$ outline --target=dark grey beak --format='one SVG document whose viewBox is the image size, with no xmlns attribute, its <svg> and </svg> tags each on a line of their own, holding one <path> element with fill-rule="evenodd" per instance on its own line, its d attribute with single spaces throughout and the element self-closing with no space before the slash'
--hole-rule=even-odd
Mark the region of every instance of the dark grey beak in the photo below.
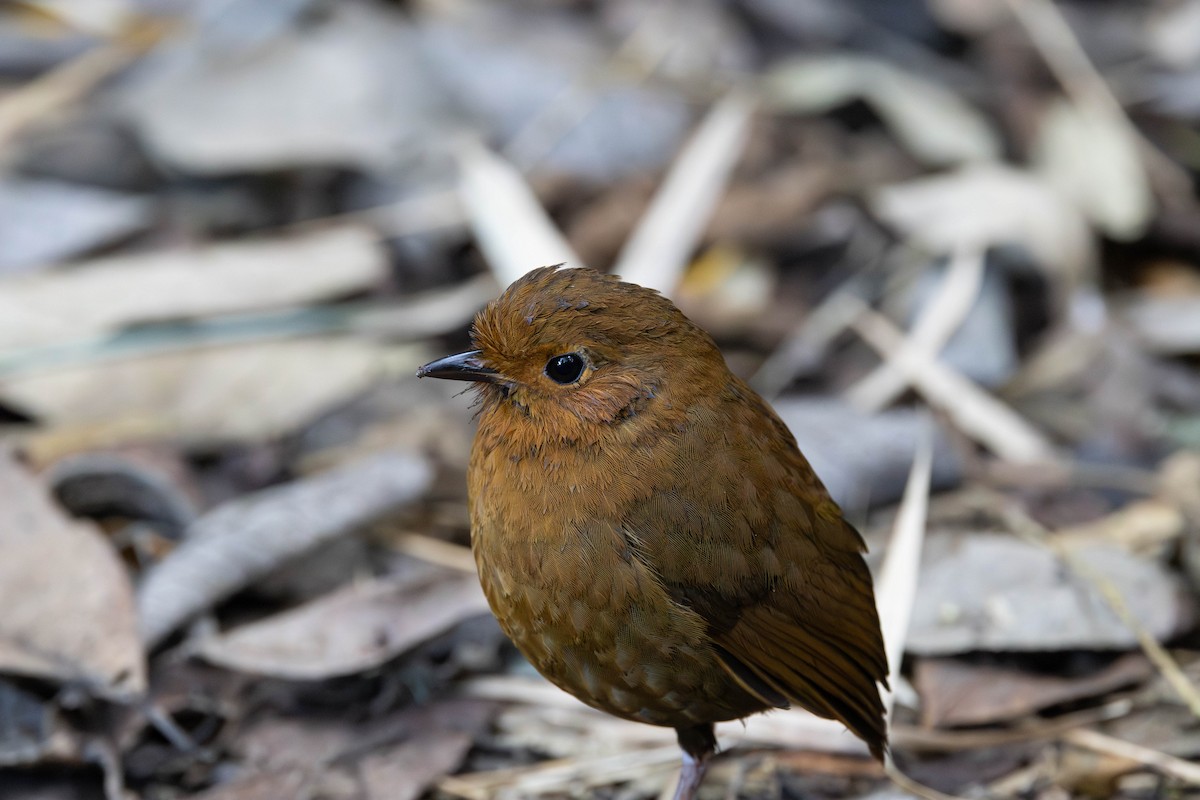
<svg viewBox="0 0 1200 800">
<path fill-rule="evenodd" d="M 426 364 L 418 369 L 416 374 L 418 378 L 430 377 L 453 380 L 480 382 L 499 382 L 500 376 L 496 371 L 483 366 L 478 362 L 477 358 L 481 351 L 477 350 L 472 350 L 444 357 Z"/>
</svg>

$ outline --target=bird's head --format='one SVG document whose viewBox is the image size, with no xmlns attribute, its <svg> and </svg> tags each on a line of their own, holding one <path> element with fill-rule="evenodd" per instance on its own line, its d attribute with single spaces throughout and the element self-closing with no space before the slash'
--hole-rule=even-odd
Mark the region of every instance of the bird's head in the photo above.
<svg viewBox="0 0 1200 800">
<path fill-rule="evenodd" d="M 564 435 L 579 425 L 613 425 L 634 417 L 656 401 L 679 404 L 688 396 L 713 390 L 712 380 L 724 381 L 728 374 L 722 356 L 709 335 L 688 320 L 669 300 L 652 290 L 592 270 L 545 267 L 526 273 L 477 315 L 471 333 L 474 349 L 423 365 L 417 375 L 475 382 L 486 408 L 510 405 L 535 421 L 558 429 Z"/>
</svg>

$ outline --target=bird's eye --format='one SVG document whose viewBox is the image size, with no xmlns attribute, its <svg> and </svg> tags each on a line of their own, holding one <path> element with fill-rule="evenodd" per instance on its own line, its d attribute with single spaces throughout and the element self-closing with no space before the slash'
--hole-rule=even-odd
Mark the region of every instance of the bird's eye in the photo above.
<svg viewBox="0 0 1200 800">
<path fill-rule="evenodd" d="M 577 381 L 582 374 L 585 364 L 583 357 L 575 352 L 552 357 L 547 363 L 545 369 L 545 374 L 557 383 L 566 385 Z"/>
</svg>

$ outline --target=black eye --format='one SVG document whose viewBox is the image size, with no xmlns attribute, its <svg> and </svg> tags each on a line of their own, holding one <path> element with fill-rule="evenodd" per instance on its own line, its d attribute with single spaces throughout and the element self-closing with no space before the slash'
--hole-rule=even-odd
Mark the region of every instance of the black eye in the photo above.
<svg viewBox="0 0 1200 800">
<path fill-rule="evenodd" d="M 570 353 L 553 357 L 547 362 L 545 369 L 546 375 L 559 384 L 569 384 L 578 380 L 585 366 L 584 358 L 576 353 Z"/>
</svg>

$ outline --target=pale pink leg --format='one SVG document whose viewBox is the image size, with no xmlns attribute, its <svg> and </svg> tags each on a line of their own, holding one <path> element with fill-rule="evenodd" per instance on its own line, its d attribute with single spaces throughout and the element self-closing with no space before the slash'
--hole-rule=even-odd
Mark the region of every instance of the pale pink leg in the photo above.
<svg viewBox="0 0 1200 800">
<path fill-rule="evenodd" d="M 694 800 L 708 767 L 711 753 L 704 753 L 698 758 L 684 752 L 682 762 L 683 764 L 679 782 L 673 800 Z"/>
</svg>

